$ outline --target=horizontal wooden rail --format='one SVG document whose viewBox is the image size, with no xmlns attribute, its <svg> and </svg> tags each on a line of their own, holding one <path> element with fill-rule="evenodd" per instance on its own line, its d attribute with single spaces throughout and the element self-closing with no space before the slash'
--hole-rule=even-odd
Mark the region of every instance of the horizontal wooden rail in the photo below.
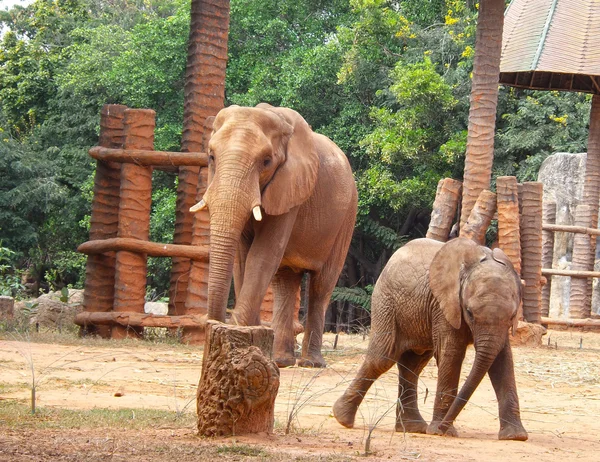
<svg viewBox="0 0 600 462">
<path fill-rule="evenodd" d="M 190 327 L 205 328 L 207 316 L 186 315 L 176 316 L 158 315 L 143 313 L 117 312 L 83 312 L 76 315 L 74 323 L 81 326 L 94 325 L 116 325 L 142 327 L 164 327 L 169 328 Z"/>
<path fill-rule="evenodd" d="M 209 250 L 208 246 L 199 246 L 168 244 L 157 243 L 130 238 L 111 238 L 111 239 L 88 241 L 80 245 L 77 250 L 82 253 L 87 254 L 96 254 L 114 251 L 127 251 L 146 254 L 155 257 L 178 257 L 187 258 L 198 261 L 208 261 L 209 257 Z"/>
<path fill-rule="evenodd" d="M 127 163 L 133 163 L 142 166 L 168 167 L 191 166 L 207 167 L 208 163 L 208 158 L 205 153 L 191 152 L 170 152 L 146 150 L 135 150 L 113 149 L 97 146 L 89 149 L 89 155 L 95 159 L 108 162 Z"/>
<path fill-rule="evenodd" d="M 547 276 L 566 276 L 578 278 L 600 278 L 600 272 L 594 271 L 569 270 L 549 269 L 542 269 L 542 275 Z"/>
<path fill-rule="evenodd" d="M 571 327 L 582 327 L 594 329 L 600 329 L 600 319 L 559 319 L 544 317 L 542 317 L 541 324 L 546 325 L 550 327 L 554 326 Z"/>
<path fill-rule="evenodd" d="M 600 229 L 584 227 L 580 226 L 560 225 L 550 224 L 543 224 L 542 229 L 547 231 L 560 232 L 566 232 L 582 234 L 587 234 L 591 235 L 600 236 Z"/>
</svg>

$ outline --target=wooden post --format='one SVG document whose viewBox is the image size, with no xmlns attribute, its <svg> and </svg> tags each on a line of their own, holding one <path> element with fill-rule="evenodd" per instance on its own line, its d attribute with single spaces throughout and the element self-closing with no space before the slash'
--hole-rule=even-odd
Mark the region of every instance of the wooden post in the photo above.
<svg viewBox="0 0 600 462">
<path fill-rule="evenodd" d="M 118 230 L 118 238 L 131 238 L 143 241 L 149 241 L 149 231 L 152 188 L 152 167 L 146 167 L 133 164 L 121 164 L 121 175 L 120 202 L 118 212 L 119 219 Z M 128 251 L 118 251 L 116 258 L 114 311 L 121 312 L 144 313 L 147 270 L 147 255 Z M 155 111 L 146 109 L 127 109 L 124 116 L 125 132 L 124 149 L 139 149 L 152 150 L 154 143 Z M 127 328 L 116 324 L 111 331 L 111 338 L 124 338 L 130 336 L 138 336 L 142 334 L 143 328 Z"/>
<path fill-rule="evenodd" d="M 184 301 L 184 313 L 180 314 L 203 315 L 208 312 L 208 281 L 209 261 L 192 261 L 188 269 L 186 291 Z M 210 221 L 209 210 L 207 208 L 193 213 L 191 245 L 210 245 Z M 196 190 L 193 204 L 198 203 L 203 197 L 208 187 L 208 168 L 201 168 L 196 183 Z M 204 329 L 185 329 L 182 337 L 183 341 L 192 344 L 201 344 L 204 340 Z M 202 150 L 206 153 L 208 146 L 214 117 L 207 117 L 204 123 Z"/>
<path fill-rule="evenodd" d="M 510 176 L 503 177 L 498 177 L 496 181 L 497 189 L 498 227 L 498 243 L 501 250 L 503 250 L 513 265 L 519 276 L 521 272 L 521 257 L 520 224 L 518 190 L 516 177 Z"/>
<path fill-rule="evenodd" d="M 526 284 L 523 290 L 523 313 L 525 321 L 539 324 L 541 320 L 542 254 L 542 209 L 543 185 L 539 182 L 527 182 L 522 184 L 522 192 L 520 196 L 522 202 L 521 219 L 522 272 L 521 277 Z"/>
<path fill-rule="evenodd" d="M 569 317 L 578 319 L 590 317 L 591 309 L 592 278 L 572 278 L 570 289 Z M 592 237 L 586 233 L 577 233 L 574 237 L 574 241 L 572 263 L 571 269 L 575 271 L 589 271 L 593 269 L 594 257 L 591 253 L 592 241 Z M 575 226 L 589 226 L 593 217 L 593 208 L 585 204 L 579 204 L 576 209 Z"/>
<path fill-rule="evenodd" d="M 551 269 L 553 265 L 554 245 L 554 232 L 552 231 L 543 230 L 542 235 L 542 269 Z M 543 203 L 543 225 L 555 224 L 556 220 L 556 202 L 548 200 Z M 542 289 L 542 296 L 541 315 L 544 317 L 549 317 L 549 312 L 552 276 L 547 277 L 547 282 Z"/>
<path fill-rule="evenodd" d="M 461 229 L 460 237 L 470 238 L 481 245 L 485 245 L 485 234 L 492 220 L 496 210 L 496 194 L 495 194 L 488 190 L 483 190 L 476 202 L 467 221 Z"/>
<path fill-rule="evenodd" d="M 447 241 L 450 233 L 455 216 L 456 216 L 458 204 L 460 200 L 462 191 L 462 183 L 456 180 L 449 178 L 440 180 L 432 210 L 431 219 L 426 237 L 443 242 Z"/>
<path fill-rule="evenodd" d="M 91 211 L 89 236 L 90 240 L 103 240 L 117 237 L 119 197 L 121 170 L 121 166 L 116 163 L 97 161 L 94 183 L 93 199 Z M 114 299 L 115 271 L 115 252 L 110 252 L 88 256 L 86 267 L 86 276 L 84 288 L 84 311 L 91 312 L 109 312 L 113 309 Z M 124 141 L 124 115 L 127 107 L 122 105 L 104 105 L 101 112 L 99 145 L 108 148 L 121 148 Z M 110 338 L 110 326 L 88 326 L 79 330 L 81 335 L 96 334 L 104 338 Z"/>
<path fill-rule="evenodd" d="M 223 436 L 238 435 L 247 433 L 272 432 L 274 423 L 274 404 L 279 386 L 279 369 L 272 360 L 273 332 L 270 328 L 259 326 L 247 327 L 226 325 L 215 321 L 208 321 L 206 328 L 206 338 L 204 350 L 201 376 L 198 387 L 197 398 L 198 428 L 200 436 Z"/>
</svg>

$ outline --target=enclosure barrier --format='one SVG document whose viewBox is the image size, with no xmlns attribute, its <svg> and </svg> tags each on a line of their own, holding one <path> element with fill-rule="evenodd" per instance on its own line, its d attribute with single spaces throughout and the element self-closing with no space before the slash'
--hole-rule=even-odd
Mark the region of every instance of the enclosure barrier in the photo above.
<svg viewBox="0 0 600 462">
<path fill-rule="evenodd" d="M 600 230 L 583 225 L 590 222 L 593 214 L 589 205 L 583 204 L 578 205 L 576 211 L 576 225 L 555 225 L 556 209 L 556 202 L 548 201 L 544 206 L 544 222 L 543 226 L 544 234 L 543 267 L 542 274 L 548 277 L 548 286 L 550 286 L 552 276 L 566 276 L 571 277 L 571 287 L 569 311 L 569 319 L 554 319 L 548 318 L 550 299 L 550 288 L 544 293 L 542 311 L 544 316 L 543 323 L 551 326 L 573 327 L 593 329 L 600 329 L 600 319 L 591 319 L 591 279 L 600 277 L 600 272 L 584 270 L 577 268 L 586 267 L 593 266 L 594 248 L 595 237 L 600 236 Z M 577 245 L 574 245 L 572 270 L 552 269 L 554 237 L 554 232 L 566 232 L 575 234 Z"/>
<path fill-rule="evenodd" d="M 184 313 L 174 316 L 148 314 L 144 312 L 148 256 L 186 258 L 195 261 L 208 261 L 208 246 L 165 244 L 149 242 L 150 213 L 152 190 L 152 172 L 154 168 L 170 170 L 183 166 L 205 167 L 208 163 L 206 154 L 198 152 L 183 153 L 154 151 L 155 112 L 147 109 L 130 109 L 121 105 L 104 105 L 101 115 L 100 146 L 91 149 L 90 154 L 97 162 L 90 226 L 90 240 L 79 247 L 78 251 L 88 255 L 84 293 L 84 311 L 76 316 L 75 323 L 82 326 L 82 333 L 96 333 L 103 337 L 120 338 L 142 335 L 142 327 L 155 327 L 204 329 L 206 317 L 196 312 L 192 314 Z"/>
</svg>

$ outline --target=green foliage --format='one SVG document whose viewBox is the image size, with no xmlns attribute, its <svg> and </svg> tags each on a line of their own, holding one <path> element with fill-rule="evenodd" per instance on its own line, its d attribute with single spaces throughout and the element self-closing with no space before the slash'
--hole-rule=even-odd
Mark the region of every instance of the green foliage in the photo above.
<svg viewBox="0 0 600 462">
<path fill-rule="evenodd" d="M 356 287 L 335 287 L 331 299 L 333 301 L 339 301 L 351 303 L 362 308 L 370 313 L 371 305 L 371 298 L 373 290 L 373 285 L 369 285 L 364 288 Z"/>
<path fill-rule="evenodd" d="M 351 291 L 337 289 L 333 299 L 366 307 L 370 288 L 394 250 L 410 239 L 424 236 L 438 180 L 444 177 L 462 178 L 478 3 L 471 0 L 232 0 L 226 84 L 226 104 L 254 105 L 262 101 L 297 109 L 315 130 L 332 138 L 345 152 L 354 171 L 359 194 L 357 225 L 342 279 Z M 35 0 L 31 5 L 0 13 L 0 22 L 8 28 L 0 44 L 0 239 L 10 251 L 10 263 L 2 259 L 2 291 L 19 292 L 22 271 L 48 287 L 82 286 L 86 259 L 73 250 L 87 238 L 94 173 L 87 149 L 97 143 L 100 107 L 106 103 L 121 103 L 133 107 L 147 107 L 157 110 L 156 149 L 178 150 L 183 118 L 183 90 L 190 7 L 189 0 Z M 494 174 L 516 174 L 520 180 L 534 179 L 542 159 L 554 151 L 585 151 L 588 127 L 590 97 L 576 94 L 501 89 L 499 102 Z M 158 242 L 172 242 L 176 184 L 172 174 L 155 173 L 151 221 L 151 239 Z M 170 268 L 169 259 L 149 259 L 149 296 L 156 299 L 167 292 Z"/>
</svg>

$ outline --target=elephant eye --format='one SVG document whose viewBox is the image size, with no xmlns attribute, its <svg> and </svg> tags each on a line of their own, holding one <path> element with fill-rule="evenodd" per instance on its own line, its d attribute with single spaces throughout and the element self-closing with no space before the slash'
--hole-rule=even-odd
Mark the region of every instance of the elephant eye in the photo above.
<svg viewBox="0 0 600 462">
<path fill-rule="evenodd" d="M 214 155 L 210 154 L 208 157 L 210 163 L 214 163 L 215 160 Z"/>
<path fill-rule="evenodd" d="M 466 312 L 468 316 L 471 320 L 473 319 L 473 315 L 472 311 L 468 308 L 466 308 Z"/>
<path fill-rule="evenodd" d="M 264 159 L 263 164 L 264 167 L 268 167 L 271 163 L 271 159 L 272 158 L 268 157 Z"/>
</svg>

